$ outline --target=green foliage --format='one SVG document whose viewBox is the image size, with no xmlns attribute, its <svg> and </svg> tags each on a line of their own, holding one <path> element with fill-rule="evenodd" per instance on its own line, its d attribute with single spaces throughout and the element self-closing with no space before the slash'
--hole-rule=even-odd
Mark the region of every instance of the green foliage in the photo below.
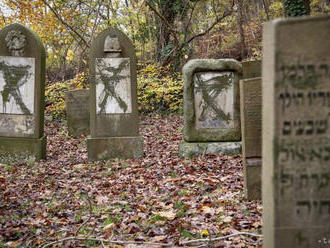
<svg viewBox="0 0 330 248">
<path fill-rule="evenodd" d="M 183 81 L 181 75 L 174 73 L 170 73 L 169 67 L 157 67 L 154 65 L 149 65 L 139 70 L 138 75 L 138 111 L 145 113 L 155 112 L 153 111 L 164 113 L 182 113 L 183 95 Z"/>
<path fill-rule="evenodd" d="M 303 1 L 304 0 L 283 0 L 284 8 L 284 15 L 290 17 L 300 16 L 307 15 L 309 14 L 307 9 Z"/>
<path fill-rule="evenodd" d="M 272 17 L 273 18 L 278 18 L 282 17 L 283 9 L 283 3 L 281 2 L 276 2 L 276 1 L 272 3 L 271 4 L 269 7 L 270 14 Z"/>
<path fill-rule="evenodd" d="M 84 73 L 80 73 L 76 75 L 76 77 L 70 80 L 65 81 L 61 81 L 53 83 L 49 83 L 46 85 L 45 96 L 46 114 L 51 116 L 56 119 L 60 119 L 64 117 L 65 117 L 66 112 L 65 101 L 65 92 L 71 89 L 79 89 L 86 88 L 87 86 L 87 75 Z"/>
</svg>

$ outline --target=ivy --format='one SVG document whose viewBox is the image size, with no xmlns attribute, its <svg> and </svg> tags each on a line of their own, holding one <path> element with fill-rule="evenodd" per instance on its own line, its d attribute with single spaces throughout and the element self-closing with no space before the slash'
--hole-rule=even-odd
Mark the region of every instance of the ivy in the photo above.
<svg viewBox="0 0 330 248">
<path fill-rule="evenodd" d="M 309 1 L 297 0 L 283 0 L 284 10 L 284 15 L 287 17 L 291 17 L 300 16 L 309 15 Z"/>
</svg>

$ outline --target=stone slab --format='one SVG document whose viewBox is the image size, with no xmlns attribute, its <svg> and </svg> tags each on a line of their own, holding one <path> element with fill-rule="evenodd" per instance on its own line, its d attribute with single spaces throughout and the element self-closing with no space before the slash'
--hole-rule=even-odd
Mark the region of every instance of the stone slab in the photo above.
<svg viewBox="0 0 330 248">
<path fill-rule="evenodd" d="M 66 92 L 65 96 L 66 106 L 66 110 L 67 122 L 69 134 L 73 136 L 77 136 L 82 134 L 87 135 L 90 133 L 90 114 L 89 89 L 80 89 L 78 90 L 71 90 Z"/>
<path fill-rule="evenodd" d="M 97 58 L 95 63 L 96 69 L 96 110 L 97 114 L 128 114 L 132 113 L 131 89 L 130 74 L 130 58 Z"/>
<path fill-rule="evenodd" d="M 261 106 L 262 99 L 261 95 L 262 91 L 261 83 L 262 84 L 261 78 L 253 78 L 251 79 L 240 80 L 240 101 L 241 107 L 240 111 L 241 115 L 242 144 L 243 157 L 249 158 L 252 157 L 261 157 L 261 146 L 262 140 L 261 136 L 262 130 L 261 126 L 262 118 L 262 110 Z"/>
<path fill-rule="evenodd" d="M 138 158 L 143 156 L 143 136 L 137 136 L 135 137 L 113 137 L 93 138 L 89 137 L 87 138 L 88 158 L 91 161 L 104 160 L 114 158 L 121 158 L 125 159 L 130 158 Z"/>
<path fill-rule="evenodd" d="M 139 121 L 137 107 L 137 59 L 135 53 L 135 49 L 132 43 L 124 33 L 115 28 L 108 28 L 100 33 L 93 41 L 91 45 L 89 63 L 90 83 L 90 125 L 91 137 L 95 138 L 112 137 L 130 137 L 139 136 L 138 131 L 138 123 Z M 107 46 L 117 39 L 116 45 L 116 49 Z M 120 63 L 129 61 L 129 66 L 119 67 Z M 103 70 L 99 71 L 101 62 L 105 62 L 106 66 Z M 129 84 L 127 81 L 127 76 L 129 76 Z M 116 53 L 110 52 L 117 49 Z M 101 86 L 103 83 L 103 89 Z"/>
<path fill-rule="evenodd" d="M 244 176 L 244 190 L 247 200 L 261 200 L 261 179 L 262 159 L 260 158 L 244 158 L 243 156 Z"/>
<path fill-rule="evenodd" d="M 330 209 L 330 133 L 328 128 L 330 113 L 329 103 L 330 89 L 330 15 L 318 17 L 291 18 L 273 21 L 265 24 L 263 36 L 263 120 L 262 127 L 263 145 L 262 150 L 263 164 L 262 173 L 263 223 L 264 247 L 270 248 L 277 247 L 303 248 L 310 247 L 326 247 L 318 242 L 329 237 Z"/>
<path fill-rule="evenodd" d="M 241 143 L 239 142 L 181 142 L 179 145 L 179 155 L 182 157 L 187 158 L 191 158 L 204 154 L 213 154 L 232 155 L 236 155 L 241 153 Z"/>
<path fill-rule="evenodd" d="M 18 137 L 33 138 L 37 139 L 43 137 L 44 119 L 44 98 L 46 53 L 43 45 L 39 37 L 31 30 L 19 24 L 15 23 L 7 26 L 0 31 L 0 126 L 0 136 L 7 137 Z"/>
<path fill-rule="evenodd" d="M 33 58 L 16 57 L 6 56 L 0 56 L 0 90 L 1 94 L 0 109 L 0 114 L 24 114 L 26 115 L 33 114 L 34 110 L 34 97 L 30 94 L 34 92 L 35 72 L 35 59 Z"/>
<path fill-rule="evenodd" d="M 195 104 L 195 110 L 196 120 L 195 124 L 197 129 L 208 128 L 218 129 L 221 128 L 234 128 L 234 120 L 231 118 L 226 119 L 220 116 L 212 107 L 208 107 L 207 102 L 212 99 L 214 106 L 219 106 L 222 110 L 225 113 L 230 117 L 234 115 L 234 86 L 233 82 L 234 76 L 233 72 L 198 72 L 200 73 L 195 73 L 193 78 L 194 82 Z M 226 87 L 217 94 L 217 90 L 222 88 L 222 85 L 226 84 L 228 82 L 228 86 Z M 205 96 L 209 93 L 210 96 Z M 208 100 L 204 99 L 208 97 Z"/>
<path fill-rule="evenodd" d="M 250 61 L 242 62 L 243 77 L 241 78 L 245 79 L 252 78 L 261 77 L 262 72 L 262 62 L 258 60 L 254 61 Z"/>
<path fill-rule="evenodd" d="M 46 142 L 47 144 L 46 136 L 42 136 L 44 137 L 38 139 L 30 138 L 5 137 L 0 137 L 0 163 L 23 162 L 39 161 L 46 158 Z"/>
<path fill-rule="evenodd" d="M 183 67 L 184 87 L 184 140 L 188 142 L 203 142 L 238 141 L 241 139 L 239 104 L 239 87 L 238 83 L 242 72 L 241 63 L 232 59 L 221 59 L 217 60 L 211 59 L 195 59 L 190 61 Z"/>
</svg>

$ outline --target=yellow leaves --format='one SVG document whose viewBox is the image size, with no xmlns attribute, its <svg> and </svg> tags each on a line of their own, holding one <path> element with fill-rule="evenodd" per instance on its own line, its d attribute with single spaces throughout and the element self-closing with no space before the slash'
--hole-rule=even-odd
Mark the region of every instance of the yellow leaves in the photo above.
<svg viewBox="0 0 330 248">
<path fill-rule="evenodd" d="M 158 67 L 154 65 L 149 64 L 139 71 L 138 76 L 138 96 L 139 110 L 143 112 L 150 112 L 155 109 L 159 111 L 166 112 L 176 112 L 182 109 L 183 99 L 183 83 L 182 79 L 179 75 L 171 73 L 168 67 Z"/>
<path fill-rule="evenodd" d="M 203 238 L 204 238 L 209 236 L 209 232 L 208 231 L 204 229 L 204 231 L 203 229 L 200 235 L 202 239 Z"/>
<path fill-rule="evenodd" d="M 72 61 L 74 57 L 74 51 L 70 49 L 69 49 L 67 53 L 66 60 L 68 61 Z"/>
</svg>

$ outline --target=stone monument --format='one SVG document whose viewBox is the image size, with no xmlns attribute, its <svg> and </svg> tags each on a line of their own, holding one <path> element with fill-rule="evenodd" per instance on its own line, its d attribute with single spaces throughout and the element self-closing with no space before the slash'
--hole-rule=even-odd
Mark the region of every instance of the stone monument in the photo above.
<svg viewBox="0 0 330 248">
<path fill-rule="evenodd" d="M 245 194 L 248 200 L 261 200 L 261 136 L 261 110 L 262 112 L 261 104 L 262 100 L 261 93 L 261 77 L 255 78 L 240 80 L 240 100 L 241 106 L 240 110 L 241 116 L 242 142 L 242 155 L 244 170 L 244 186 Z"/>
<path fill-rule="evenodd" d="M 0 162 L 7 163 L 17 161 L 35 161 L 45 158 L 46 152 L 46 137 L 43 132 L 44 124 L 44 95 L 45 73 L 45 50 L 41 41 L 33 31 L 19 24 L 11 24 L 0 31 Z"/>
<path fill-rule="evenodd" d="M 74 90 L 67 91 L 65 96 L 66 106 L 66 110 L 67 122 L 69 134 L 73 136 L 77 136 L 82 134 L 87 135 L 90 133 L 90 110 L 89 93 L 89 89 L 80 89 Z"/>
<path fill-rule="evenodd" d="M 328 129 L 330 111 L 330 15 L 321 17 L 305 17 L 276 20 L 268 23 L 264 26 L 263 43 L 263 91 L 262 134 L 263 138 L 262 151 L 263 164 L 262 173 L 263 221 L 264 247 L 294 248 L 321 247 L 329 246 L 330 220 L 330 133 Z"/>
<path fill-rule="evenodd" d="M 137 77 L 136 73 L 137 61 L 134 48 L 131 42 L 127 36 L 117 29 L 113 28 L 109 28 L 98 35 L 92 43 L 90 55 L 90 121 L 90 126 L 91 136 L 87 139 L 88 151 L 88 158 L 91 160 L 102 160 L 112 158 L 137 158 L 143 156 L 143 140 L 138 131 L 137 90 Z"/>
<path fill-rule="evenodd" d="M 184 142 L 179 145 L 179 154 L 184 157 L 191 157 L 205 153 L 233 155 L 241 152 L 241 145 L 239 141 L 241 140 L 240 118 L 239 107 L 239 87 L 238 82 L 242 75 L 242 69 L 241 65 L 238 61 L 231 59 L 221 59 L 217 60 L 209 59 L 197 59 L 189 61 L 183 68 L 184 86 Z"/>
<path fill-rule="evenodd" d="M 260 60 L 256 60 L 254 61 L 250 61 L 242 62 L 242 66 L 243 74 L 242 78 L 244 79 L 251 78 L 261 77 L 261 72 L 262 64 Z"/>
</svg>

